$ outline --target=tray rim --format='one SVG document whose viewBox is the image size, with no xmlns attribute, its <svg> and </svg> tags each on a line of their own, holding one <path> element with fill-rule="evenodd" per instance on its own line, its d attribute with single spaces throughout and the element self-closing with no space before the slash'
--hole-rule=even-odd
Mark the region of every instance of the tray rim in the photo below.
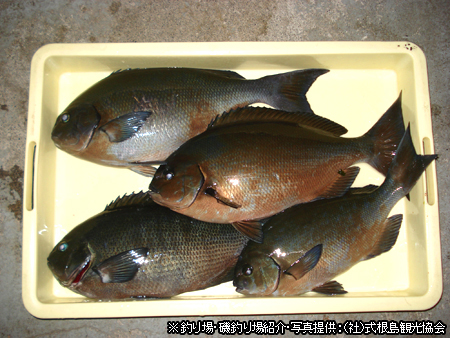
<svg viewBox="0 0 450 338">
<path fill-rule="evenodd" d="M 39 80 L 44 72 L 45 62 L 52 57 L 81 56 L 85 57 L 102 56 L 146 57 L 165 56 L 203 56 L 207 55 L 224 56 L 272 55 L 369 54 L 406 54 L 412 58 L 415 75 L 416 87 L 423 95 L 417 98 L 419 104 L 426 109 L 430 107 L 425 55 L 418 46 L 408 41 L 378 42 L 367 41 L 341 42 L 192 42 L 174 43 L 170 42 L 152 43 L 106 43 L 90 44 L 86 43 L 54 44 L 45 45 L 38 50 L 33 57 L 31 65 L 29 103 L 24 181 L 22 272 L 22 299 L 27 310 L 33 315 L 40 318 L 77 318 L 146 317 L 145 302 L 115 302 L 119 309 L 127 308 L 127 312 L 112 316 L 110 302 L 88 302 L 98 310 L 98 315 L 84 315 L 84 303 L 73 303 L 50 304 L 41 302 L 36 296 L 37 280 L 32 277 L 37 275 L 36 257 L 31 257 L 30 243 L 36 243 L 36 209 L 29 211 L 25 200 L 30 195 L 32 160 L 30 156 L 34 144 L 38 144 L 41 116 L 35 115 L 42 105 L 42 96 L 43 84 Z M 414 297 L 389 297 L 392 303 L 400 304 L 387 309 L 383 297 L 362 297 L 346 298 L 346 302 L 351 304 L 350 309 L 345 305 L 345 309 L 331 312 L 363 312 L 425 310 L 437 304 L 443 293 L 440 241 L 438 196 L 433 206 L 426 205 L 428 222 L 438 225 L 433 228 L 427 227 L 427 236 L 430 236 L 431 242 L 427 249 L 429 273 L 429 289 L 425 295 Z M 299 313 L 290 311 L 280 312 L 280 306 L 273 306 L 273 303 L 280 303 L 285 298 L 253 298 L 251 308 L 245 305 L 247 297 L 230 299 L 187 299 L 155 300 L 151 301 L 164 301 L 166 309 L 162 312 L 150 316 L 179 316 L 285 314 Z M 204 307 L 210 310 L 214 307 L 216 311 L 193 313 L 188 304 L 192 301 L 200 301 L 212 304 Z M 313 305 L 318 301 L 313 297 L 304 297 L 305 305 Z M 325 313 L 314 306 L 312 310 L 304 313 Z M 433 162 L 431 172 L 436 183 L 436 168 Z M 329 298 L 326 302 L 335 302 L 342 298 Z M 431 117 L 425 127 L 431 129 Z M 431 151 L 434 151 L 433 139 L 431 137 Z M 370 309 L 365 306 L 370 300 Z M 35 167 L 39 165 L 36 157 Z M 133 309 L 128 308 L 133 304 Z M 68 304 L 70 309 L 66 310 Z"/>
</svg>

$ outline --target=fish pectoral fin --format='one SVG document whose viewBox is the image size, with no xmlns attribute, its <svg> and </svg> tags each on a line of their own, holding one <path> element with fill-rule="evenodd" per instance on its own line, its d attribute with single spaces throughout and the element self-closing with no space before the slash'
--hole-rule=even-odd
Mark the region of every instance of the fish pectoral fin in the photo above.
<svg viewBox="0 0 450 338">
<path fill-rule="evenodd" d="M 385 225 L 382 234 L 376 243 L 371 252 L 365 259 L 366 260 L 373 258 L 381 254 L 390 250 L 394 245 L 397 239 L 403 218 L 403 214 L 397 214 L 390 217 L 385 220 Z"/>
<path fill-rule="evenodd" d="M 322 244 L 318 244 L 307 252 L 289 267 L 285 272 L 285 273 L 293 276 L 297 281 L 299 279 L 314 268 L 318 262 L 321 256 L 322 252 Z"/>
<path fill-rule="evenodd" d="M 108 135 L 110 142 L 121 142 L 126 140 L 133 136 L 139 130 L 150 115 L 152 115 L 152 112 L 146 111 L 139 111 L 123 115 L 110 121 L 101 127 L 100 130 L 104 131 Z"/>
<path fill-rule="evenodd" d="M 329 281 L 313 289 L 312 290 L 312 291 L 328 295 L 342 294 L 346 294 L 348 292 L 343 288 L 342 284 L 339 283 L 335 281 Z"/>
<path fill-rule="evenodd" d="M 258 243 L 262 243 L 263 242 L 263 238 L 262 223 L 258 221 L 241 221 L 239 222 L 235 222 L 231 224 L 235 227 L 236 231 L 237 230 L 242 234 L 251 240 L 252 240 Z"/>
<path fill-rule="evenodd" d="M 339 175 L 333 183 L 322 193 L 316 199 L 328 198 L 339 197 L 345 194 L 350 188 L 357 176 L 360 170 L 360 167 L 351 167 L 344 170 L 340 170 Z"/>
<path fill-rule="evenodd" d="M 132 280 L 148 254 L 148 248 L 139 248 L 124 252 L 107 259 L 93 269 L 101 278 L 103 283 L 123 283 Z"/>
<path fill-rule="evenodd" d="M 205 189 L 205 194 L 209 195 L 215 198 L 218 202 L 233 208 L 237 209 L 241 207 L 241 205 L 232 201 L 229 199 L 220 195 L 213 187 L 209 187 Z"/>
</svg>

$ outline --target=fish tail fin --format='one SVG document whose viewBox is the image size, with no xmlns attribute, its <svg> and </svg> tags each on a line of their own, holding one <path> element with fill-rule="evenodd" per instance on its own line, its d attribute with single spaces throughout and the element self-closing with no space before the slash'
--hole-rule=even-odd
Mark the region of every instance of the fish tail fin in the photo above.
<svg viewBox="0 0 450 338">
<path fill-rule="evenodd" d="M 370 153 L 368 163 L 378 171 L 386 176 L 390 165 L 397 149 L 397 147 L 404 134 L 405 130 L 402 111 L 401 100 L 402 93 L 400 93 L 399 97 L 367 133 L 361 137 L 370 144 Z"/>
<path fill-rule="evenodd" d="M 271 91 L 267 96 L 265 102 L 275 108 L 290 112 L 308 112 L 313 113 L 306 97 L 306 94 L 311 86 L 319 76 L 320 76 L 330 71 L 326 69 L 305 69 L 279 74 L 267 76 L 260 79 L 260 81 L 263 81 Z"/>
<path fill-rule="evenodd" d="M 387 184 L 392 185 L 388 190 L 401 191 L 401 197 L 409 193 L 417 181 L 430 163 L 438 157 L 437 155 L 418 155 L 415 150 L 412 140 L 410 131 L 410 127 L 409 125 L 399 145 L 395 156 L 389 169 L 385 182 Z"/>
</svg>

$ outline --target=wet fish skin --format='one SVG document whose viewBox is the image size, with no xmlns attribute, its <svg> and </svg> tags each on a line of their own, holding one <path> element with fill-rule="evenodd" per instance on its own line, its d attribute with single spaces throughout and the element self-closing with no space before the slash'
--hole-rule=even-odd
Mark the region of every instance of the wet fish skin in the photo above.
<svg viewBox="0 0 450 338">
<path fill-rule="evenodd" d="M 232 273 L 238 257 L 248 240 L 238 233 L 233 227 L 216 224 L 207 224 L 173 212 L 152 202 L 147 193 L 138 193 L 118 199 L 101 213 L 87 220 L 76 227 L 57 244 L 48 257 L 48 266 L 61 285 L 89 298 L 102 299 L 119 299 L 133 297 L 169 297 L 185 292 L 202 289 L 232 280 Z"/>
<path fill-rule="evenodd" d="M 370 131 L 358 138 L 344 138 L 339 136 L 347 130 L 332 121 L 313 115 L 298 117 L 268 108 L 243 108 L 226 114 L 207 131 L 187 142 L 171 155 L 157 171 L 149 187 L 154 201 L 180 213 L 208 222 L 230 223 L 254 240 L 262 241 L 260 230 L 252 221 L 268 217 L 296 204 L 308 202 L 318 198 L 328 198 L 343 195 L 351 183 L 354 172 L 345 169 L 358 162 L 367 162 L 385 175 L 404 130 L 400 96 Z"/>
<path fill-rule="evenodd" d="M 269 219 L 264 226 L 264 244 L 249 243 L 242 253 L 235 270 L 234 284 L 237 292 L 248 295 L 271 296 L 287 296 L 298 295 L 311 291 L 332 295 L 346 293 L 342 286 L 333 279 L 359 262 L 370 259 L 390 250 L 396 242 L 402 221 L 402 215 L 395 215 L 388 218 L 389 212 L 400 199 L 409 193 L 427 166 L 435 159 L 437 155 L 416 155 L 408 127 L 403 138 L 384 182 L 380 187 L 370 186 L 358 189 L 351 189 L 345 196 L 295 206 Z"/>
<path fill-rule="evenodd" d="M 329 71 L 322 69 L 309 69 L 268 76 L 255 80 L 247 80 L 235 72 L 229 71 L 183 68 L 152 68 L 148 69 L 132 69 L 115 72 L 95 84 L 80 95 L 58 116 L 52 131 L 52 139 L 58 148 L 80 158 L 104 165 L 128 167 L 145 175 L 153 174 L 151 167 L 140 164 L 142 162 L 162 162 L 176 149 L 187 140 L 204 131 L 214 117 L 228 110 L 257 102 L 266 103 L 283 110 L 312 112 L 305 95 L 316 78 Z"/>
</svg>

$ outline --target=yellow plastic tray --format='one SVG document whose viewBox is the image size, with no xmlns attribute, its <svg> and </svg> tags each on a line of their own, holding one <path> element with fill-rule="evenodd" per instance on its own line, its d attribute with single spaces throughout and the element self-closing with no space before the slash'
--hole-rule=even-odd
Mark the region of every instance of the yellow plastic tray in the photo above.
<svg viewBox="0 0 450 338">
<path fill-rule="evenodd" d="M 59 286 L 47 266 L 47 256 L 57 242 L 71 229 L 86 219 L 102 211 L 107 204 L 121 194 L 148 189 L 149 180 L 128 170 L 105 167 L 75 158 L 55 148 L 50 136 L 55 119 L 74 98 L 91 85 L 117 69 L 174 66 L 233 70 L 248 78 L 306 68 L 328 68 L 330 72 L 322 76 L 313 84 L 307 96 L 314 111 L 347 127 L 349 131 L 345 136 L 356 136 L 365 133 L 395 100 L 402 90 L 404 119 L 411 124 L 412 138 L 418 153 L 434 153 L 426 63 L 424 54 L 416 45 L 406 42 L 249 42 L 241 43 L 220 43 L 70 44 L 55 44 L 41 47 L 32 58 L 24 188 L 23 259 L 23 301 L 29 313 L 40 318 L 115 317 L 271 314 L 415 310 L 429 309 L 438 302 L 442 293 L 442 282 L 436 172 L 434 163 L 428 168 L 411 193 L 411 201 L 402 198 L 391 213 L 404 213 L 404 219 L 397 242 L 392 250 L 376 258 L 360 263 L 344 274 L 336 278 L 349 293 L 342 296 L 327 296 L 311 293 L 296 297 L 277 298 L 273 297 L 264 298 L 246 297 L 235 292 L 231 282 L 200 291 L 183 294 L 170 299 L 103 302 L 89 300 Z M 354 186 L 382 183 L 383 177 L 366 165 L 361 165 L 362 170 Z"/>
</svg>

